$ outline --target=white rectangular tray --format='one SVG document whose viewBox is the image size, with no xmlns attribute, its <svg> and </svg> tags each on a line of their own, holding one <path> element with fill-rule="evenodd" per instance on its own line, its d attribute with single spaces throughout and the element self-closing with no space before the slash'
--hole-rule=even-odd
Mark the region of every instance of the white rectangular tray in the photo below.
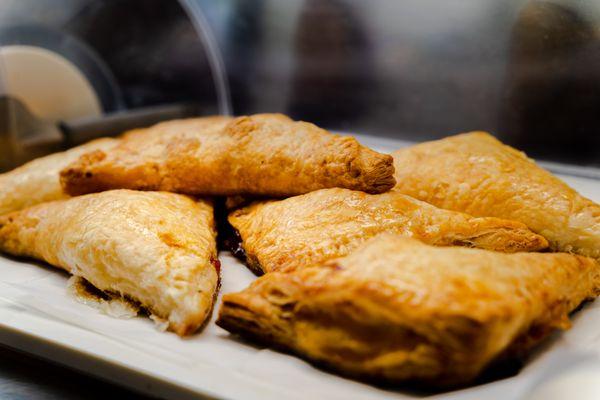
<svg viewBox="0 0 600 400">
<path fill-rule="evenodd" d="M 175 334 L 159 332 L 150 320 L 142 317 L 124 320 L 109 317 L 67 295 L 66 288 L 67 274 L 43 265 L 0 256 L 0 343 L 19 349 L 154 396 L 170 398 L 206 398 L 279 400 L 290 399 L 400 399 L 420 397 L 408 391 L 383 389 L 343 378 L 316 368 L 301 359 L 247 343 L 233 337 L 213 323 L 221 300 L 219 300 L 212 320 L 202 332 L 188 339 L 180 339 Z M 516 376 L 466 389 L 437 395 L 445 399 L 517 399 L 527 395 L 540 381 L 558 372 L 581 365 L 600 365 L 596 358 L 600 356 L 600 301 L 586 305 L 575 317 L 572 329 L 549 340 Z M 242 290 L 255 278 L 240 262 L 225 252 L 220 254 L 223 275 L 221 293 Z M 583 194 L 600 202 L 600 183 L 591 179 L 564 176 L 565 180 Z M 385 151 L 400 147 L 403 143 L 361 137 L 362 142 Z"/>
</svg>

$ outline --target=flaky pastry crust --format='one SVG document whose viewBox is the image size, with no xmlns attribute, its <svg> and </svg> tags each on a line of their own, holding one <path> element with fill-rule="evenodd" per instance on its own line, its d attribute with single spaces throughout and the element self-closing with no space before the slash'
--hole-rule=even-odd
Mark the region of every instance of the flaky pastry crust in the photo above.
<svg viewBox="0 0 600 400">
<path fill-rule="evenodd" d="M 217 261 L 213 207 L 209 201 L 195 200 L 182 195 L 160 192 L 139 192 L 127 190 L 116 190 L 46 203 L 0 217 L 0 250 L 14 255 L 37 258 L 87 280 L 98 289 L 123 296 L 138 302 L 156 316 L 168 321 L 170 329 L 181 335 L 193 333 L 204 321 L 211 311 L 219 279 Z"/>
<path fill-rule="evenodd" d="M 63 191 L 60 184 L 59 175 L 61 170 L 76 160 L 82 155 L 91 151 L 100 150 L 108 150 L 117 143 L 117 139 L 107 138 L 101 138 L 63 152 L 56 153 L 33 160 L 13 170 L 0 175 L 0 215 L 15 211 L 41 203 L 69 197 Z"/>
<path fill-rule="evenodd" d="M 503 253 L 456 247 L 434 247 L 406 237 L 386 234 L 373 238 L 348 256 L 315 266 L 267 273 L 242 292 L 224 295 L 217 324 L 229 331 L 286 349 L 350 376 L 396 384 L 409 380 L 440 386 L 461 384 L 472 381 L 494 358 L 512 351 L 511 346 L 531 346 L 555 329 L 569 327 L 568 314 L 583 301 L 598 295 L 600 286 L 600 267 L 594 259 L 563 253 Z"/>
<path fill-rule="evenodd" d="M 600 205 L 582 196 L 562 181 L 537 165 L 523 153 L 503 144 L 485 132 L 472 132 L 399 150 L 394 154 L 397 184 L 396 188 L 404 193 L 442 208 L 464 212 L 476 216 L 490 216 L 515 220 L 524 223 L 532 230 L 548 239 L 551 249 L 558 251 L 571 252 L 600 259 Z"/>
<path fill-rule="evenodd" d="M 65 191 L 73 195 L 118 188 L 145 190 L 160 190 L 191 194 L 216 195 L 239 195 L 288 196 L 328 187 L 343 187 L 377 193 L 387 191 L 394 185 L 392 156 L 378 153 L 360 145 L 354 138 L 334 135 L 310 123 L 294 121 L 285 116 L 277 114 L 261 114 L 240 118 L 215 117 L 170 121 L 126 135 L 118 147 L 110 151 L 97 151 L 85 155 L 62 171 L 61 178 Z"/>
<path fill-rule="evenodd" d="M 373 194 L 337 188 L 321 190 L 283 200 L 260 201 L 230 213 L 228 220 L 241 237 L 248 264 L 253 270 L 268 272 L 292 266 L 309 265 L 348 254 L 366 240 L 382 232 L 392 232 L 415 238 L 430 244 L 442 246 L 458 245 L 507 252 L 543 250 L 549 244 L 543 237 L 532 232 L 522 223 L 494 218 L 476 218 L 462 213 L 440 209 L 427 203 L 412 198 L 394 190 L 381 194 Z"/>
</svg>

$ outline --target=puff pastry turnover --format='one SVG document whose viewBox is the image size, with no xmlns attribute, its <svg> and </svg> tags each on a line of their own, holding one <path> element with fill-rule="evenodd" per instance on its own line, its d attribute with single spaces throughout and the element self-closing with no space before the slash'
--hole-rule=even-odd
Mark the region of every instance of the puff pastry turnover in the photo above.
<svg viewBox="0 0 600 400">
<path fill-rule="evenodd" d="M 515 220 L 524 223 L 532 230 L 548 239 L 553 250 L 571 252 L 600 259 L 600 206 L 579 194 L 562 181 L 537 165 L 523 153 L 503 144 L 485 132 L 474 132 L 425 143 L 394 152 L 397 183 L 397 188 L 404 193 L 442 208 L 464 212 L 476 216 L 490 216 Z"/>
<path fill-rule="evenodd" d="M 221 195 L 249 194 L 271 196 L 288 196 L 328 187 L 343 187 L 377 193 L 387 191 L 394 185 L 392 156 L 377 153 L 361 145 L 353 138 L 334 135 L 307 122 L 296 122 L 280 114 L 264 114 L 238 118 L 213 117 L 171 121 L 128 134 L 117 148 L 110 151 L 98 151 L 87 154 L 61 172 L 64 189 L 72 195 L 118 188 L 145 190 L 160 190 L 190 194 Z"/>
<path fill-rule="evenodd" d="M 345 189 L 334 188 L 321 190 L 279 201 L 260 201 L 231 213 L 228 219 L 241 238 L 248 265 L 255 271 L 269 272 L 292 266 L 307 265 L 346 255 L 364 241 L 382 232 L 392 232 L 415 238 L 430 244 L 443 246 L 458 245 L 508 252 L 541 250 L 547 246 L 547 240 L 532 232 L 522 223 L 494 218 L 477 218 L 461 213 L 441 209 L 393 190 L 386 193 L 373 195 Z"/>
<path fill-rule="evenodd" d="M 393 383 L 409 380 L 443 386 L 466 383 L 478 375 L 486 365 L 499 356 L 524 351 L 554 329 L 569 327 L 568 314 L 583 301 L 597 295 L 600 287 L 600 269 L 595 259 L 563 253 L 503 253 L 456 247 L 434 247 L 400 235 L 383 234 L 370 240 L 350 255 L 316 266 L 266 274 L 242 292 L 225 295 L 217 324 L 226 329 L 289 350 L 351 376 Z"/>
<path fill-rule="evenodd" d="M 53 154 L 33 160 L 11 171 L 0 175 L 0 215 L 19 210 L 36 204 L 68 197 L 63 191 L 60 184 L 59 175 L 61 170 L 87 152 L 98 150 L 107 150 L 117 144 L 117 139 L 103 138 L 85 144 L 66 151 Z"/>
<path fill-rule="evenodd" d="M 137 301 L 155 316 L 168 321 L 170 329 L 181 335 L 192 333 L 202 324 L 211 310 L 219 279 L 212 203 L 205 201 L 197 201 L 182 195 L 159 192 L 140 192 L 125 190 L 117 190 L 46 203 L 0 217 L 0 249 L 13 255 L 34 257 L 66 270 L 76 276 L 83 277 L 98 289 Z"/>
</svg>

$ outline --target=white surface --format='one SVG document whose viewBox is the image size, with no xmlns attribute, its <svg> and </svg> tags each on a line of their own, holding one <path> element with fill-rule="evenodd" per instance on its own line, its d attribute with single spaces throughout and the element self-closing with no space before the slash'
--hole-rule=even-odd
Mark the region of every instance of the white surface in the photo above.
<svg viewBox="0 0 600 400">
<path fill-rule="evenodd" d="M 575 366 L 561 374 L 538 385 L 527 398 L 530 400 L 560 400 L 572 398 L 579 400 L 598 400 L 600 397 L 600 364 L 594 364 L 582 363 L 581 365 Z"/>
<path fill-rule="evenodd" d="M 345 379 L 315 368 L 298 358 L 239 341 L 214 324 L 214 318 L 202 332 L 188 339 L 181 339 L 173 334 L 159 332 L 148 318 L 121 320 L 109 317 L 67 295 L 66 286 L 68 276 L 60 271 L 31 263 L 0 257 L 0 342 L 156 396 L 184 398 L 197 398 L 203 395 L 220 398 L 252 400 L 317 399 L 400 399 L 419 397 L 408 392 L 387 390 Z M 546 342 L 519 374 L 513 377 L 463 390 L 441 394 L 434 398 L 455 399 L 539 399 L 549 385 L 551 391 L 561 390 L 576 395 L 586 380 L 600 369 L 600 301 L 586 305 L 575 317 L 572 329 Z M 255 278 L 246 268 L 227 253 L 222 253 L 222 293 L 241 290 Z M 600 202 L 600 183 L 591 180 L 564 178 L 584 195 Z M 599 398 L 598 385 L 585 389 Z M 379 148 L 388 149 L 381 141 Z"/>
<path fill-rule="evenodd" d="M 92 86 L 74 64 L 57 53 L 39 47 L 20 45 L 0 46 L 0 61 L 3 65 L 1 71 L 5 74 L 2 78 L 7 93 L 22 101 L 35 116 L 52 121 L 73 119 L 87 117 L 98 116 L 102 113 L 100 103 Z"/>
</svg>

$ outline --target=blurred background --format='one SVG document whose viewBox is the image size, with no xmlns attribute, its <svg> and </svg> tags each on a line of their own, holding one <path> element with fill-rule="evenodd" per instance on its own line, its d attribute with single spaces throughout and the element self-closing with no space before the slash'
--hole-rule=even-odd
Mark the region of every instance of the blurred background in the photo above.
<svg viewBox="0 0 600 400">
<path fill-rule="evenodd" d="M 486 130 L 538 159 L 588 166 L 600 166 L 600 1 L 450 0 L 218 0 L 5 0 L 0 3 L 0 46 L 23 45 L 45 47 L 68 59 L 81 70 L 95 90 L 103 113 L 179 101 L 198 101 L 204 113 L 234 113 L 281 112 L 331 129 L 417 141 L 422 141 L 470 130 Z M 0 80 L 0 91 L 11 94 L 11 83 Z M 0 78 L 5 67 L 0 56 Z"/>
</svg>

